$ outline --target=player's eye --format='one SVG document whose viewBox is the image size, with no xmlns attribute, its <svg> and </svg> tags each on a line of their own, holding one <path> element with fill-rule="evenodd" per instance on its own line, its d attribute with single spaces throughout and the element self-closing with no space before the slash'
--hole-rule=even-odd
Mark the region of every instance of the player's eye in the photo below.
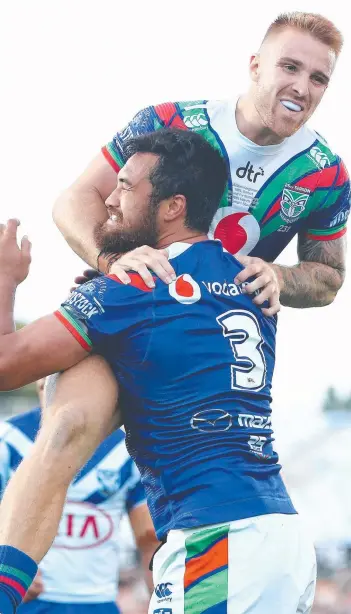
<svg viewBox="0 0 351 614">
<path fill-rule="evenodd" d="M 131 186 L 128 184 L 122 179 L 120 180 L 119 181 L 119 186 L 121 190 L 127 191 L 131 189 Z"/>
<path fill-rule="evenodd" d="M 315 82 L 321 85 L 327 85 L 327 83 L 326 81 L 322 76 L 318 75 L 313 75 L 312 78 Z"/>
<path fill-rule="evenodd" d="M 288 72 L 296 72 L 297 68 L 295 65 L 289 64 L 287 64 L 284 66 Z"/>
</svg>

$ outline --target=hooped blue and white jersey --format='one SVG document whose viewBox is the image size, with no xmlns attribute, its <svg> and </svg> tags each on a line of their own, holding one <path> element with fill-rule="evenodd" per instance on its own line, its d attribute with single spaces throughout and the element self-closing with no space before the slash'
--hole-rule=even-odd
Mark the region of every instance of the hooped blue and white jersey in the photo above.
<svg viewBox="0 0 351 614">
<path fill-rule="evenodd" d="M 141 504 L 145 504 L 145 493 L 140 480 L 140 475 L 126 449 L 124 432 L 116 429 L 97 449 L 91 458 L 76 476 L 69 488 L 66 502 L 58 533 L 52 546 L 40 565 L 43 577 L 44 591 L 38 598 L 47 601 L 66 603 L 98 603 L 115 601 L 117 594 L 119 566 L 119 524 L 122 514 Z M 38 408 L 11 418 L 0 424 L 0 470 L 2 490 L 21 461 L 30 451 L 40 426 L 40 409 Z"/>
<path fill-rule="evenodd" d="M 126 286 L 113 276 L 97 278 L 72 293 L 56 313 L 58 318 L 84 347 L 102 354 L 109 362 L 119 382 L 123 404 L 127 448 L 140 470 L 157 535 L 160 539 L 170 530 L 218 523 L 269 513 L 296 513 L 279 474 L 278 456 L 273 449 L 273 435 L 271 423 L 271 385 L 275 356 L 276 318 L 265 318 L 261 310 L 234 280 L 243 267 L 235 258 L 224 250 L 220 242 L 206 240 L 195 244 L 175 243 L 168 250 L 178 279 L 168 286 L 156 278 L 154 290 L 147 287 L 138 274 L 131 274 L 132 283 Z"/>
</svg>

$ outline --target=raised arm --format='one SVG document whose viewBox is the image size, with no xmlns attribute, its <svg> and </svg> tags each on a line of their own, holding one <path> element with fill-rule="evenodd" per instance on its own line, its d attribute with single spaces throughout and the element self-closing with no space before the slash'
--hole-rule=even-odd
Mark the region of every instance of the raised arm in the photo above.
<svg viewBox="0 0 351 614">
<path fill-rule="evenodd" d="M 104 203 L 116 186 L 117 174 L 125 162 L 124 153 L 124 143 L 128 138 L 169 126 L 185 126 L 179 115 L 177 106 L 171 102 L 141 109 L 132 119 L 123 130 L 116 133 L 111 141 L 101 151 L 82 174 L 68 189 L 63 192 L 54 205 L 53 214 L 54 221 L 70 246 L 79 256 L 93 268 L 97 268 L 97 260 L 99 252 L 94 242 L 93 234 L 96 223 L 107 221 L 107 215 Z M 108 259 L 99 258 L 99 270 L 106 273 L 111 263 Z M 115 275 L 121 272 L 121 280 L 128 281 L 123 274 L 122 267 L 127 271 L 128 263 L 114 271 Z M 161 276 L 163 268 L 161 264 Z"/>
<path fill-rule="evenodd" d="M 80 342 L 61 323 L 55 315 L 50 315 L 40 319 L 17 331 L 15 329 L 13 321 L 14 302 L 17 286 L 27 277 L 30 263 L 30 246 L 28 239 L 24 238 L 19 248 L 17 242 L 17 229 L 19 224 L 18 220 L 12 219 L 5 225 L 0 225 L 0 390 L 9 390 L 20 387 L 47 375 L 67 369 L 85 358 L 89 353 L 91 347 L 84 348 Z"/>
<path fill-rule="evenodd" d="M 107 213 L 105 205 L 105 201 L 114 189 L 116 185 L 117 176 L 116 171 L 101 152 L 96 156 L 78 179 L 66 190 L 61 194 L 55 203 L 53 211 L 53 217 L 57 226 L 72 249 L 86 262 L 93 268 L 97 268 L 97 260 L 99 252 L 95 244 L 93 234 L 96 224 L 107 220 Z"/>
</svg>

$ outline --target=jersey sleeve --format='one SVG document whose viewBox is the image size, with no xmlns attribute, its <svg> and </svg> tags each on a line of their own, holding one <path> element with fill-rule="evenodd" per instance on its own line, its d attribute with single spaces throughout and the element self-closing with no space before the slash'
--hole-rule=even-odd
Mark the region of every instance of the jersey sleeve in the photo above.
<svg viewBox="0 0 351 614">
<path fill-rule="evenodd" d="M 143 485 L 142 486 L 140 475 L 138 469 L 134 464 L 133 471 L 135 479 L 131 487 L 128 491 L 126 499 L 126 510 L 129 512 L 134 508 L 142 504 L 146 504 L 146 497 Z"/>
<path fill-rule="evenodd" d="M 326 196 L 321 206 L 308 217 L 306 221 L 305 231 L 308 239 L 323 241 L 336 239 L 342 236 L 346 233 L 346 229 L 347 219 L 350 212 L 350 179 L 346 168 L 342 161 L 339 159 L 337 172 L 335 178 L 331 187 L 326 190 Z M 319 189 L 323 189 L 323 185 L 319 185 Z M 325 175 L 327 175 L 328 169 L 326 169 Z"/>
<path fill-rule="evenodd" d="M 98 278 L 81 286 L 70 294 L 55 313 L 56 316 L 82 346 L 87 351 L 94 350 L 104 356 L 111 345 L 115 348 L 116 337 L 123 335 L 151 321 L 153 310 L 153 290 L 147 287 L 139 275 L 130 273 L 131 283 L 125 286 L 114 275 Z"/>
<path fill-rule="evenodd" d="M 166 127 L 174 127 L 188 129 L 183 120 L 179 103 L 166 102 L 155 106 L 150 106 L 138 112 L 122 131 L 116 133 L 111 141 L 102 148 L 102 152 L 106 159 L 112 167 L 118 173 L 125 163 L 123 148 L 124 144 L 128 139 Z"/>
</svg>

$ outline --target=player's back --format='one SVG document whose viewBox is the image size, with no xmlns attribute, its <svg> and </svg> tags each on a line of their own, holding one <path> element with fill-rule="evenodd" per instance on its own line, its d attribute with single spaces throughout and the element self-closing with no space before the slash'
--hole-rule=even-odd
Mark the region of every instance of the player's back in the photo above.
<svg viewBox="0 0 351 614">
<path fill-rule="evenodd" d="M 271 512 L 294 512 L 280 478 L 278 459 L 272 448 L 270 394 L 274 363 L 276 320 L 266 317 L 233 280 L 242 267 L 218 242 L 192 244 L 175 244 L 172 249 L 181 253 L 171 261 L 177 275 L 177 281 L 169 287 L 157 281 L 154 294 L 152 332 L 144 346 L 145 354 L 139 364 L 121 374 L 126 393 L 126 414 L 127 444 L 141 471 L 150 501 L 155 502 L 151 509 L 156 525 L 162 525 L 164 529 L 214 523 Z M 136 355 L 140 349 L 140 332 L 127 338 L 126 348 Z"/>
<path fill-rule="evenodd" d="M 268 513 L 295 513 L 279 474 L 278 458 L 272 447 L 270 393 L 274 362 L 276 319 L 264 317 L 261 311 L 233 280 L 242 267 L 217 241 L 205 241 L 193 244 L 176 243 L 169 249 L 177 280 L 169 286 L 156 279 L 155 291 L 150 291 L 136 274 L 132 276 L 132 285 L 127 288 L 112 278 L 90 284 L 68 300 L 65 307 L 76 311 L 82 308 L 94 286 L 102 311 L 86 319 L 90 337 L 97 350 L 104 354 L 111 364 L 121 385 L 128 449 L 138 465 L 147 491 L 150 510 L 159 536 L 171 529 L 209 524 Z"/>
</svg>

